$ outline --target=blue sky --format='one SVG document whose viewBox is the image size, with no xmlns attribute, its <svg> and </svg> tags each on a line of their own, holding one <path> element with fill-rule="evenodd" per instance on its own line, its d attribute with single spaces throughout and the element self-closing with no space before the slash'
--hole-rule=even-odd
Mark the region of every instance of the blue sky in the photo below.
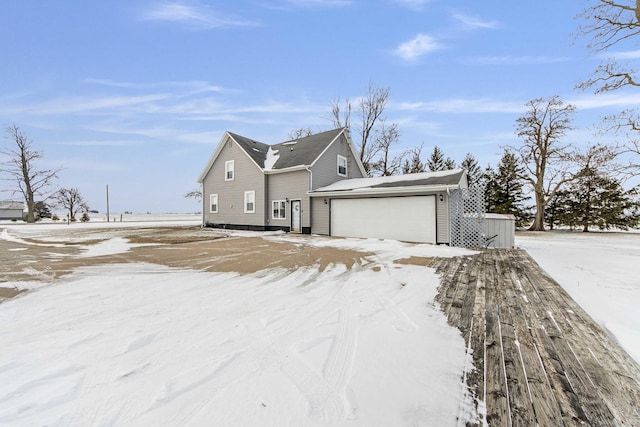
<svg viewBox="0 0 640 427">
<path fill-rule="evenodd" d="M 391 89 L 386 121 L 400 123 L 401 150 L 422 144 L 425 158 L 436 144 L 458 162 L 470 151 L 483 165 L 498 163 L 504 145 L 519 143 L 514 133 L 516 118 L 524 113 L 524 104 L 531 99 L 556 95 L 578 107 L 572 132 L 566 140 L 581 145 L 596 141 L 591 129 L 601 116 L 638 104 L 640 91 L 597 96 L 574 89 L 576 83 L 588 76 L 601 60 L 585 48 L 587 40 L 573 37 L 579 23 L 575 18 L 587 2 L 547 0 L 532 2 L 416 0 L 333 0 L 135 1 L 7 0 L 0 18 L 3 62 L 0 68 L 0 125 L 18 124 L 44 153 L 43 167 L 63 166 L 58 185 L 79 188 L 92 208 L 105 211 L 105 186 L 109 184 L 111 212 L 196 212 L 200 205 L 182 196 L 197 187 L 197 178 L 226 129 L 268 143 L 285 141 L 293 128 L 330 129 L 330 102 L 338 98 L 356 101 L 370 83 Z M 0 200 L 11 196 L 0 192 Z"/>
</svg>

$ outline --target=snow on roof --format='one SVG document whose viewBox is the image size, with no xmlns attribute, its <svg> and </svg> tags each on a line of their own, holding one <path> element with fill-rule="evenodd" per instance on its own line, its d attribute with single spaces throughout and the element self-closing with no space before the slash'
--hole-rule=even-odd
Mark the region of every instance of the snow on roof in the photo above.
<svg viewBox="0 0 640 427">
<path fill-rule="evenodd" d="M 275 164 L 279 158 L 280 157 L 279 152 L 279 150 L 275 150 L 270 146 L 267 152 L 266 158 L 264 162 L 264 170 L 272 170 Z"/>
<path fill-rule="evenodd" d="M 462 169 L 455 169 L 446 171 L 432 172 L 427 172 L 401 175 L 366 178 L 360 178 L 341 180 L 327 186 L 316 189 L 314 192 L 324 192 L 349 191 L 370 188 L 425 186 L 452 186 L 459 185 L 461 179 L 464 172 Z"/>
</svg>

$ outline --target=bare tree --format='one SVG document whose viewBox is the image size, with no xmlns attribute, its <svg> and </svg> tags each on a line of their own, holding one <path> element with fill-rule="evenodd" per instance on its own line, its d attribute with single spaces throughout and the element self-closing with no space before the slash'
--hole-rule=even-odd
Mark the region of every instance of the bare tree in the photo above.
<svg viewBox="0 0 640 427">
<path fill-rule="evenodd" d="M 529 230 L 538 231 L 544 231 L 544 211 L 546 206 L 563 184 L 575 179 L 575 174 L 570 166 L 572 161 L 573 145 L 561 141 L 568 131 L 572 129 L 571 122 L 571 117 L 575 110 L 575 106 L 565 103 L 556 96 L 548 98 L 540 98 L 529 101 L 526 105 L 528 109 L 523 116 L 516 120 L 516 135 L 524 140 L 519 147 L 507 147 L 519 156 L 524 168 L 521 178 L 533 189 L 536 208 L 534 220 Z"/>
<path fill-rule="evenodd" d="M 377 147 L 379 152 L 379 159 L 371 164 L 371 170 L 383 176 L 389 176 L 394 175 L 400 172 L 402 167 L 402 163 L 407 153 L 406 151 L 393 155 L 393 147 L 399 143 L 400 133 L 398 129 L 398 124 L 394 123 L 387 127 L 383 120 L 381 122 L 380 127 L 376 130 L 376 134 L 373 146 Z"/>
<path fill-rule="evenodd" d="M 42 152 L 33 149 L 33 142 L 21 131 L 17 125 L 13 124 L 6 128 L 6 139 L 10 140 L 9 147 L 3 147 L 0 152 L 6 159 L 0 166 L 0 172 L 7 176 L 5 180 L 13 182 L 12 194 L 20 192 L 23 196 L 27 206 L 27 222 L 31 223 L 35 222 L 35 197 L 39 196 L 43 201 L 50 197 L 52 183 L 61 169 L 38 169 L 36 164 L 43 156 Z"/>
<path fill-rule="evenodd" d="M 380 151 L 379 147 L 375 146 L 375 142 L 371 138 L 374 133 L 374 129 L 380 120 L 383 120 L 382 116 L 387 106 L 390 92 L 390 88 L 378 88 L 370 81 L 366 95 L 359 99 L 357 113 L 359 117 L 359 121 L 355 126 L 355 130 L 360 138 L 358 145 L 361 160 L 368 174 L 370 172 L 372 163 L 375 157 Z M 352 106 L 350 101 L 346 99 L 344 110 L 340 110 L 339 99 L 332 102 L 332 120 L 335 127 L 342 127 L 351 128 L 351 120 Z"/>
<path fill-rule="evenodd" d="M 78 212 L 86 212 L 89 210 L 89 206 L 77 188 L 61 188 L 55 193 L 54 198 L 58 206 L 66 210 L 71 220 L 75 220 Z"/>
<path fill-rule="evenodd" d="M 291 141 L 292 140 L 296 140 L 313 134 L 313 131 L 309 128 L 297 128 L 292 130 L 291 130 L 288 135 Z"/>
<path fill-rule="evenodd" d="M 202 190 L 200 189 L 196 189 L 185 194 L 184 197 L 187 198 L 193 198 L 196 202 L 200 202 L 202 199 Z"/>
<path fill-rule="evenodd" d="M 627 42 L 633 42 L 635 37 L 640 35 L 640 1 L 620 0 L 596 0 L 593 5 L 585 9 L 579 17 L 586 22 L 578 27 L 578 35 L 592 38 L 587 47 L 597 53 L 602 53 L 617 45 Z M 580 89 L 593 88 L 598 93 L 613 91 L 628 86 L 640 86 L 636 73 L 628 64 L 619 63 L 613 56 L 598 65 L 594 73 L 585 81 L 579 84 Z"/>
<path fill-rule="evenodd" d="M 351 101 L 347 98 L 345 101 L 343 110 L 341 110 L 340 103 L 340 98 L 336 98 L 331 103 L 332 115 L 331 119 L 335 128 L 345 128 L 350 129 L 350 119 L 352 108 Z"/>
<path fill-rule="evenodd" d="M 635 50 L 638 46 L 637 38 L 640 34 L 640 0 L 595 0 L 594 4 L 584 10 L 579 17 L 584 23 L 578 27 L 577 35 L 590 38 L 587 47 L 596 54 L 601 54 L 615 47 L 620 46 Z M 578 88 L 585 90 L 592 90 L 597 94 L 615 91 L 630 87 L 640 87 L 640 81 L 637 72 L 632 63 L 632 59 L 626 60 L 615 59 L 621 55 L 612 54 L 603 60 L 586 80 L 578 84 Z M 637 109 L 633 108 L 624 110 L 615 115 L 605 117 L 603 121 L 603 133 L 612 131 L 625 137 L 625 142 L 616 147 L 617 154 L 630 153 L 640 156 L 640 116 Z M 630 160 L 627 172 L 637 174 L 640 169 L 639 161 Z"/>
</svg>

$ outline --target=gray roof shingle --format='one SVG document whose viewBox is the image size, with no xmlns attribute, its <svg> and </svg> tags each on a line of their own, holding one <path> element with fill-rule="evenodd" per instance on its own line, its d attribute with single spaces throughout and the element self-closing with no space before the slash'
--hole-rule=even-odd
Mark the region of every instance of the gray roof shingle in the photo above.
<svg viewBox="0 0 640 427">
<path fill-rule="evenodd" d="M 253 160 L 260 168 L 265 168 L 265 161 L 270 148 L 277 153 L 278 158 L 270 169 L 277 170 L 301 166 L 310 166 L 320 155 L 335 139 L 344 129 L 341 128 L 327 131 L 301 138 L 271 145 L 266 144 L 229 132 L 232 137 Z"/>
<path fill-rule="evenodd" d="M 264 163 L 269 147 L 267 144 L 248 138 L 229 132 L 228 132 L 231 136 L 242 148 L 252 159 L 260 168 L 264 168 Z"/>
</svg>

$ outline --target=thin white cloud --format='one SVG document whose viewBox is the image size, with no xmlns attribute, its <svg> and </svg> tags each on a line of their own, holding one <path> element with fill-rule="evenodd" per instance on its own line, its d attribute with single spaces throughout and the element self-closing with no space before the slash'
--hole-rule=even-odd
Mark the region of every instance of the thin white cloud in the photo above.
<svg viewBox="0 0 640 427">
<path fill-rule="evenodd" d="M 13 106 L 3 110 L 12 114 L 18 114 L 27 112 L 32 115 L 50 115 L 77 114 L 96 113 L 101 111 L 117 109 L 135 106 L 168 99 L 170 95 L 164 94 L 152 94 L 140 96 L 121 96 L 99 97 L 68 97 L 55 99 L 38 104 L 19 106 Z"/>
<path fill-rule="evenodd" d="M 634 50 L 632 51 L 623 51 L 605 52 L 598 54 L 598 58 L 603 59 L 609 59 L 609 58 L 625 60 L 630 59 L 636 59 L 640 58 L 640 50 Z"/>
<path fill-rule="evenodd" d="M 443 48 L 444 47 L 432 37 L 425 34 L 419 34 L 412 39 L 399 45 L 394 51 L 394 54 L 407 61 L 414 61 L 427 54 Z"/>
<path fill-rule="evenodd" d="M 522 65 L 545 64 L 568 62 L 574 59 L 570 57 L 533 56 L 512 56 L 506 55 L 504 56 L 488 56 L 465 60 L 462 62 L 466 63 L 470 63 L 482 65 Z"/>
<path fill-rule="evenodd" d="M 460 24 L 466 29 L 471 29 L 469 30 L 478 29 L 495 29 L 499 27 L 499 23 L 496 21 L 488 21 L 466 15 L 464 14 L 457 13 L 453 15 L 453 19 Z"/>
<path fill-rule="evenodd" d="M 394 104 L 394 109 L 402 111 L 417 111 L 439 113 L 518 113 L 524 110 L 524 102 L 512 102 L 498 101 L 484 98 L 478 99 L 465 99 L 455 98 L 436 101 L 422 102 L 407 102 Z"/>
<path fill-rule="evenodd" d="M 640 93 L 618 93 L 616 94 L 608 94 L 588 95 L 570 100 L 567 102 L 574 105 L 579 109 L 596 109 L 614 107 L 617 109 L 636 108 L 640 103 Z"/>
<path fill-rule="evenodd" d="M 193 80 L 195 81 L 172 81 L 164 82 L 142 83 L 116 81 L 107 79 L 85 78 L 84 83 L 120 88 L 135 89 L 149 89 L 165 87 L 175 87 L 181 89 L 186 89 L 191 94 L 209 92 L 224 92 L 223 88 L 219 86 L 213 85 L 205 81 Z"/>
<path fill-rule="evenodd" d="M 395 0 L 396 2 L 397 3 L 404 7 L 408 8 L 412 10 L 420 11 L 423 10 L 425 5 L 431 1 L 429 0 Z"/>
<path fill-rule="evenodd" d="M 142 144 L 142 141 L 117 139 L 115 140 L 88 140 L 68 141 L 60 142 L 59 145 L 77 146 L 90 147 L 110 147 L 129 146 Z"/>
<path fill-rule="evenodd" d="M 144 12 L 141 17 L 143 20 L 165 22 L 170 22 L 183 24 L 195 29 L 210 29 L 222 27 L 243 26 L 253 26 L 257 24 L 254 22 L 235 17 L 225 16 L 215 12 L 209 6 L 203 5 L 190 5 L 178 2 L 157 4 Z"/>
<path fill-rule="evenodd" d="M 285 6 L 299 8 L 322 8 L 343 7 L 348 6 L 352 4 L 352 0 L 282 0 L 281 3 Z"/>
</svg>

